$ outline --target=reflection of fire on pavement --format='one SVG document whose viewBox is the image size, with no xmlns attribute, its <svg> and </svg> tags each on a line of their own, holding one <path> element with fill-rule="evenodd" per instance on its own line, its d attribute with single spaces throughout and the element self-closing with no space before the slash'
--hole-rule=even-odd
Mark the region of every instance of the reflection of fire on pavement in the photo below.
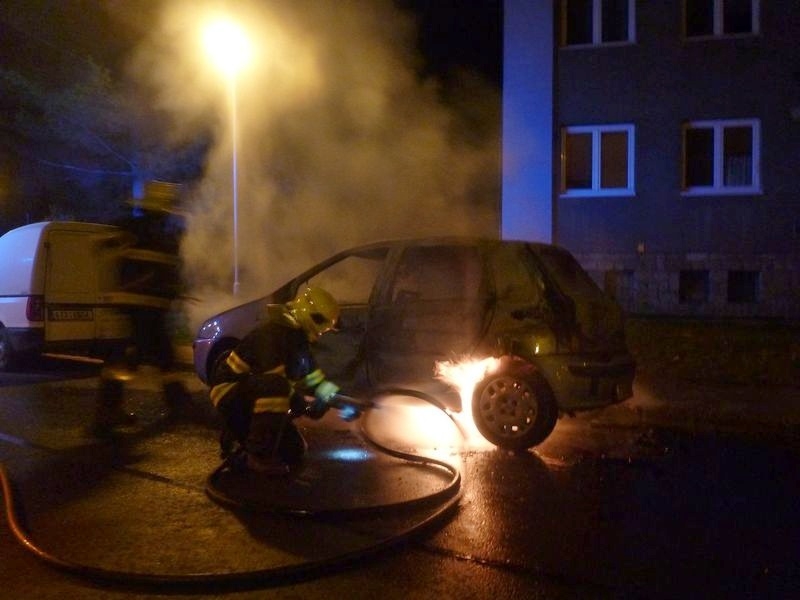
<svg viewBox="0 0 800 600">
<path fill-rule="evenodd" d="M 444 459 L 439 453 L 446 454 L 461 448 L 464 443 L 461 432 L 445 413 L 438 408 L 418 398 L 400 395 L 387 395 L 380 399 L 377 409 L 370 412 L 367 429 L 370 436 L 389 447 L 426 454 L 433 453 L 437 458 Z M 460 425 L 459 415 L 455 415 Z"/>
<path fill-rule="evenodd" d="M 435 406 L 415 397 L 398 395 L 383 397 L 378 404 L 380 409 L 370 412 L 368 429 L 370 434 L 383 443 L 399 444 L 419 450 L 432 450 L 438 452 L 456 451 L 466 449 L 494 449 L 493 445 L 482 436 L 475 426 L 472 417 L 472 394 L 477 383 L 499 366 L 499 359 L 489 358 L 481 360 L 467 359 L 456 361 L 442 361 L 436 363 L 435 376 L 458 390 L 461 398 L 462 410 L 458 412 L 444 412 Z"/>
</svg>

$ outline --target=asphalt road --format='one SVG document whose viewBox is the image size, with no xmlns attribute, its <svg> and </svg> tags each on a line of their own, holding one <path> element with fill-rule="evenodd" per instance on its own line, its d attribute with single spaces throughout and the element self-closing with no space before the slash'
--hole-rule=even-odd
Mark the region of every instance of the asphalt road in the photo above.
<svg viewBox="0 0 800 600">
<path fill-rule="evenodd" d="M 164 422 L 158 386 L 145 376 L 131 383 L 126 402 L 139 418 L 113 441 L 97 441 L 86 434 L 87 416 L 93 411 L 96 366 L 54 362 L 26 375 L 0 375 L 0 458 L 11 476 L 26 530 L 48 554 L 70 563 L 121 575 L 104 582 L 90 573 L 65 573 L 36 558 L 16 540 L 7 523 L 0 525 L 0 583 L 3 598 L 138 598 L 189 595 L 200 598 L 466 598 L 791 597 L 800 584 L 797 449 L 769 437 L 657 427 L 650 423 L 617 425 L 597 413 L 560 421 L 553 435 L 535 451 L 514 455 L 481 446 L 464 447 L 448 418 L 406 399 L 391 399 L 365 419 L 369 433 L 385 445 L 441 458 L 458 467 L 463 478 L 457 508 L 414 535 L 404 535 L 417 524 L 435 515 L 439 505 L 418 504 L 417 499 L 446 490 L 451 477 L 439 468 L 414 464 L 382 454 L 366 444 L 358 428 L 341 422 L 332 411 L 320 422 L 300 421 L 310 447 L 305 465 L 286 481 L 227 479 L 219 485 L 235 498 L 246 497 L 259 510 L 242 512 L 212 501 L 206 492 L 207 479 L 217 466 L 217 424 L 200 385 L 186 374 L 195 396 L 192 412 L 176 424 Z M 322 518 L 285 514 L 287 510 L 318 514 Z M 413 502 L 370 512 L 366 508 Z M 142 583 L 142 573 L 155 577 Z"/>
</svg>

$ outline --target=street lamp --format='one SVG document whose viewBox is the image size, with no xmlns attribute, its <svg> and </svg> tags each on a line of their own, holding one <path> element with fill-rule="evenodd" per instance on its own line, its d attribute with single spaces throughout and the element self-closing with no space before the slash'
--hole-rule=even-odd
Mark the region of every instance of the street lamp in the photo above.
<svg viewBox="0 0 800 600">
<path fill-rule="evenodd" d="M 215 67 L 224 75 L 227 81 L 230 99 L 232 154 L 232 190 L 233 212 L 233 294 L 237 295 L 239 291 L 238 237 L 238 190 L 237 157 L 238 142 L 237 135 L 237 108 L 236 77 L 249 60 L 252 52 L 249 41 L 243 29 L 227 18 L 208 22 L 203 32 L 203 40 L 206 51 Z"/>
</svg>

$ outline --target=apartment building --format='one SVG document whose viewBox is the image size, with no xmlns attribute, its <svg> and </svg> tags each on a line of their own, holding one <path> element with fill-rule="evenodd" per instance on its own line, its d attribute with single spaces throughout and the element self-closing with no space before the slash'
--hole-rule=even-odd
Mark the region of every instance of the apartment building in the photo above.
<svg viewBox="0 0 800 600">
<path fill-rule="evenodd" d="M 718 316 L 800 317 L 800 2 L 795 0 L 505 0 L 503 236 L 551 241 L 570 249 L 597 281 L 630 312 Z"/>
</svg>

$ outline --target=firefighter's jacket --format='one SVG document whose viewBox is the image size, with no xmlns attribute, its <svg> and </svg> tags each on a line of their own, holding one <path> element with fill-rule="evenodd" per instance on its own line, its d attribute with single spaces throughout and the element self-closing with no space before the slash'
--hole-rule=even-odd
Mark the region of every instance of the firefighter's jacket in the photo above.
<svg viewBox="0 0 800 600">
<path fill-rule="evenodd" d="M 306 334 L 292 319 L 290 315 L 285 313 L 279 317 L 268 321 L 248 334 L 216 369 L 213 377 L 210 395 L 213 405 L 222 412 L 227 412 L 229 404 L 233 402 L 253 402 L 252 413 L 288 413 L 293 401 L 305 394 L 320 395 L 323 391 L 338 387 L 328 381 L 314 360 Z"/>
<path fill-rule="evenodd" d="M 147 211 L 137 217 L 128 217 L 115 224 L 132 234 L 134 243 L 121 254 L 120 275 L 120 290 L 133 304 L 161 308 L 170 308 L 170 302 L 178 297 L 182 292 L 179 251 L 182 232 L 179 225 L 170 215 Z"/>
</svg>

